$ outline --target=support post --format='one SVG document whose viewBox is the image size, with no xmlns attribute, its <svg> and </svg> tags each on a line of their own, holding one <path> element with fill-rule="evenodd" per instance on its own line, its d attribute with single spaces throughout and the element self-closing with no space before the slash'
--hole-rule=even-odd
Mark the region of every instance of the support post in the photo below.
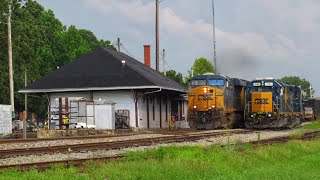
<svg viewBox="0 0 320 180">
<path fill-rule="evenodd" d="M 156 71 L 159 71 L 159 0 L 156 0 Z"/>
<path fill-rule="evenodd" d="M 212 0 L 212 11 L 213 17 L 212 15 L 213 20 L 212 18 L 213 22 L 213 44 L 214 48 L 213 46 L 214 50 L 213 49 L 214 53 L 213 51 L 214 55 L 213 53 L 214 59 L 214 72 L 217 73 L 218 73 L 217 63 L 216 52 L 216 43 L 215 28 L 215 17 L 214 4 L 214 0 Z"/>
<path fill-rule="evenodd" d="M 14 104 L 14 88 L 13 75 L 12 58 L 12 49 L 11 32 L 11 5 L 9 5 L 8 25 L 8 51 L 9 69 L 9 73 L 10 91 L 10 100 L 11 106 L 12 118 L 14 118 L 15 105 Z"/>
<path fill-rule="evenodd" d="M 166 66 L 165 55 L 165 50 L 164 48 L 162 53 L 163 65 L 163 72 L 166 77 L 166 71 L 165 64 Z"/>
<path fill-rule="evenodd" d="M 27 114 L 25 110 L 23 113 L 23 139 L 26 139 L 27 138 L 26 131 L 26 126 L 27 122 L 26 124 Z"/>
<path fill-rule="evenodd" d="M 25 93 L 25 109 L 24 113 L 25 111 L 23 122 L 23 139 L 26 139 L 26 128 L 27 122 L 26 124 L 28 113 L 27 113 L 28 111 L 28 106 L 27 101 L 28 103 L 27 97 L 28 99 L 27 93 Z M 25 88 L 27 85 L 27 69 L 25 72 Z"/>
<path fill-rule="evenodd" d="M 136 124 L 136 128 L 138 128 L 138 101 L 136 98 L 135 103 L 135 116 Z"/>
<path fill-rule="evenodd" d="M 145 97 L 147 98 L 147 126 L 148 130 L 150 127 L 150 123 L 149 110 L 149 97 Z"/>
<path fill-rule="evenodd" d="M 168 98 L 166 98 L 166 108 L 165 106 L 166 110 L 166 122 L 168 122 Z"/>
<path fill-rule="evenodd" d="M 160 129 L 162 129 L 162 99 L 160 95 L 159 99 L 160 103 L 159 101 L 159 107 L 160 121 Z"/>
<path fill-rule="evenodd" d="M 59 128 L 60 130 L 63 129 L 63 125 L 62 110 L 62 99 L 63 98 L 59 97 Z"/>
<path fill-rule="evenodd" d="M 137 91 L 133 91 L 133 95 L 135 106 L 135 121 L 136 127 L 137 129 L 139 125 L 138 124 L 138 102 L 139 98 L 138 93 Z"/>
<path fill-rule="evenodd" d="M 69 104 L 68 97 L 65 97 L 65 110 L 66 114 L 65 115 L 68 120 L 67 124 L 66 125 L 66 129 L 69 129 L 69 123 L 70 117 Z"/>
<path fill-rule="evenodd" d="M 49 100 L 48 104 L 48 108 L 47 106 L 48 110 L 47 109 L 48 112 L 48 116 L 47 114 L 48 122 L 48 130 L 52 129 L 51 128 L 51 95 L 48 95 L 48 102 Z"/>
</svg>

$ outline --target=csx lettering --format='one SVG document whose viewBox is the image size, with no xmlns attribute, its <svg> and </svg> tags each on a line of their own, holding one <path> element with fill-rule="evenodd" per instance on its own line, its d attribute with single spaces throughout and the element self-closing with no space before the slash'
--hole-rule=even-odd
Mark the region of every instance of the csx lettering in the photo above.
<svg viewBox="0 0 320 180">
<path fill-rule="evenodd" d="M 270 104 L 268 102 L 268 98 L 256 98 L 254 103 L 257 104 Z"/>
<path fill-rule="evenodd" d="M 212 95 L 211 94 L 205 95 L 207 94 L 203 95 L 198 95 L 198 100 L 213 100 L 212 97 Z"/>
</svg>

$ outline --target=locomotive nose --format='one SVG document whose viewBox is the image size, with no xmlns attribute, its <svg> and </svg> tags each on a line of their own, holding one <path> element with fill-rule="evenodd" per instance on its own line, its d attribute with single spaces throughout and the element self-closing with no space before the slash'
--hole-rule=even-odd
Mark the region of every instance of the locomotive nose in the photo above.
<svg viewBox="0 0 320 180">
<path fill-rule="evenodd" d="M 255 113 L 262 113 L 273 112 L 272 105 L 272 92 L 253 92 L 252 95 L 252 100 L 251 98 L 252 106 L 252 112 Z"/>
</svg>

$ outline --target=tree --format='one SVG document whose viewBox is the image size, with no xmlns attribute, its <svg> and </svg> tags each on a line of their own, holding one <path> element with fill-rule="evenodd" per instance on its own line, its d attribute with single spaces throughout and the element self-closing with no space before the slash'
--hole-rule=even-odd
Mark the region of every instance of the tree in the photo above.
<svg viewBox="0 0 320 180">
<path fill-rule="evenodd" d="M 205 58 L 203 57 L 199 57 L 201 58 L 195 59 L 193 66 L 192 65 L 191 70 L 188 71 L 189 75 L 186 78 L 187 82 L 192 76 L 194 76 L 206 73 L 213 73 L 215 72 L 213 64 Z"/>
<path fill-rule="evenodd" d="M 306 78 L 301 78 L 297 76 L 286 76 L 280 79 L 277 80 L 280 82 L 286 83 L 298 86 L 300 86 L 303 91 L 307 93 L 306 94 L 305 98 L 308 98 L 312 96 L 310 95 L 313 95 L 315 91 L 312 88 L 310 92 L 311 84 L 308 80 L 304 79 Z"/>
<path fill-rule="evenodd" d="M 178 73 L 174 70 L 170 70 L 166 72 L 166 76 L 183 85 L 187 87 L 188 86 L 188 82 L 183 80 L 185 79 L 184 78 L 182 74 L 180 73 Z"/>
<path fill-rule="evenodd" d="M 42 77 L 55 70 L 57 66 L 62 66 L 74 60 L 78 57 L 91 51 L 96 48 L 106 48 L 115 49 L 108 40 L 98 40 L 91 31 L 83 29 L 79 30 L 74 26 L 66 27 L 56 18 L 52 10 L 45 10 L 38 2 L 31 0 L 0 0 L 0 22 L 5 22 L 0 24 L 0 53 L 0 70 L 1 74 L 0 79 L 0 104 L 10 104 L 9 88 L 8 61 L 7 27 L 6 20 L 7 22 L 8 6 L 9 2 L 12 2 L 11 6 L 12 12 L 12 39 L 13 59 L 14 81 L 15 110 L 19 112 L 24 111 L 24 95 L 17 92 L 24 87 L 24 72 L 28 68 L 28 83 L 34 82 Z M 40 118 L 44 117 L 47 110 L 47 100 L 38 96 L 30 96 L 28 100 L 29 108 L 29 112 L 36 112 Z"/>
</svg>

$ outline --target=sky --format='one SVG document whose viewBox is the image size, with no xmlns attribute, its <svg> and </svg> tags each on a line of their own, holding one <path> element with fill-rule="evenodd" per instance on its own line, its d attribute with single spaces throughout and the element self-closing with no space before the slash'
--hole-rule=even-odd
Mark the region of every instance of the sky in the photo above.
<svg viewBox="0 0 320 180">
<path fill-rule="evenodd" d="M 267 77 L 280 78 L 284 76 L 299 76 L 310 81 L 316 92 L 316 96 L 320 96 L 320 84 L 318 77 L 320 51 L 319 47 L 320 37 L 320 1 L 315 0 L 215 0 L 215 24 L 218 72 L 228 76 L 252 80 L 256 78 Z M 127 54 L 143 62 L 143 45 L 147 44 L 151 45 L 151 65 L 155 69 L 155 0 L 36 0 L 47 9 L 52 9 L 58 19 L 68 26 L 74 25 L 78 28 L 91 30 L 100 39 L 110 40 L 115 44 L 119 36 L 123 45 L 122 51 Z M 160 50 L 166 49 L 166 70 L 172 69 L 187 75 L 196 58 L 204 57 L 213 62 L 213 41 L 212 8 L 211 0 L 162 0 L 160 4 Z M 164 65 L 160 60 L 160 71 Z"/>
</svg>

